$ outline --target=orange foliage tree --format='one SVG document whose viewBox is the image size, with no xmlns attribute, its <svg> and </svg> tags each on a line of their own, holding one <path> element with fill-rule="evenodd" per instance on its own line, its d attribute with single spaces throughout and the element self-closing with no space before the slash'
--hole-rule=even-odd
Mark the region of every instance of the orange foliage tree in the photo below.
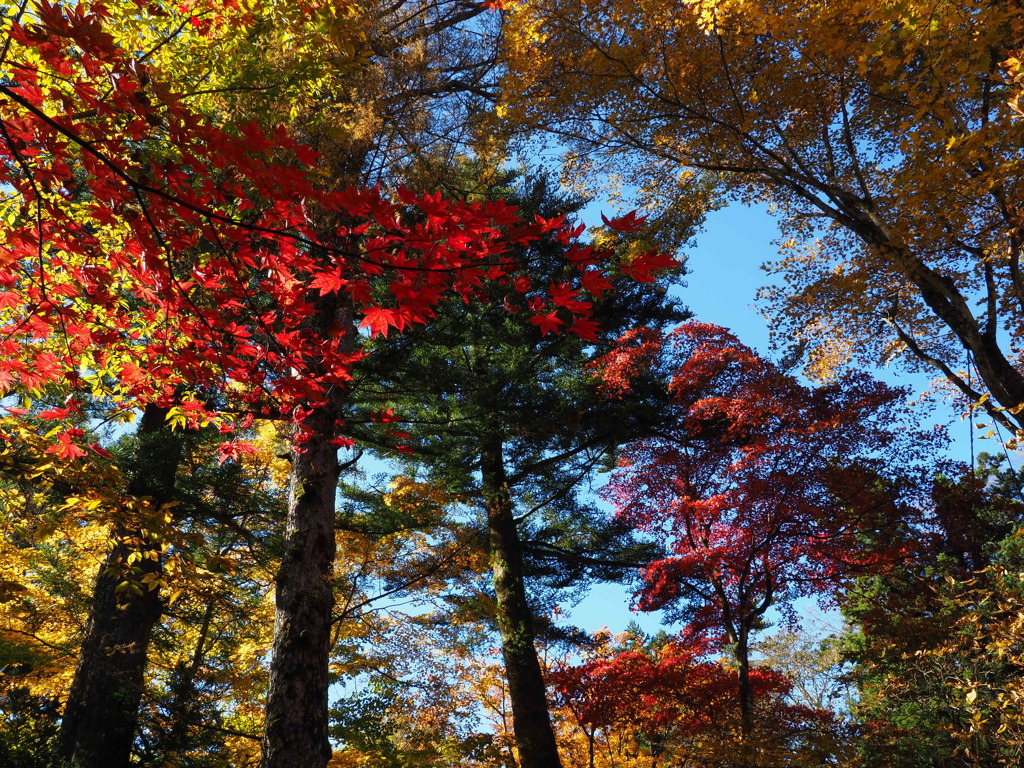
<svg viewBox="0 0 1024 768">
<path fill-rule="evenodd" d="M 715 765 L 745 759 L 739 717 L 737 668 L 713 657 L 713 642 L 691 633 L 651 640 L 628 633 L 613 640 L 605 634 L 596 636 L 597 645 L 583 665 L 564 665 L 550 673 L 558 707 L 569 732 L 563 727 L 564 750 L 575 757 L 574 765 L 600 766 Z M 751 670 L 751 684 L 758 701 L 760 764 L 783 765 L 816 765 L 837 748 L 832 714 L 786 703 L 785 697 L 791 687 L 781 674 L 763 667 Z M 582 734 L 585 740 L 585 756 L 576 752 L 574 734 Z"/>
<path fill-rule="evenodd" d="M 938 374 L 1012 433 L 1024 425 L 1024 363 L 1020 357 L 1023 297 L 1020 145 L 1024 124 L 1018 117 L 1019 61 L 1011 49 L 1019 48 L 1024 22 L 1020 3 L 992 0 L 967 5 L 929 0 L 686 0 L 642 3 L 598 0 L 523 0 L 511 9 L 503 113 L 514 124 L 550 130 L 563 139 L 580 173 L 607 172 L 620 175 L 655 202 L 693 195 L 695 177 L 714 183 L 727 199 L 768 204 L 784 223 L 784 257 L 775 267 L 786 283 L 771 295 L 779 338 L 806 340 L 812 373 L 828 378 L 848 360 L 871 364 L 895 358 Z"/>
</svg>

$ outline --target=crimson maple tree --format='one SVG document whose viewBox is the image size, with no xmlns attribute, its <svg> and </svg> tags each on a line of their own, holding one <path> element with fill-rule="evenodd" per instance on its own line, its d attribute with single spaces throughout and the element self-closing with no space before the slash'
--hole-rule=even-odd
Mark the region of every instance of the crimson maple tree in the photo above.
<svg viewBox="0 0 1024 768">
<path fill-rule="evenodd" d="M 662 423 L 649 437 L 626 447 L 605 493 L 621 517 L 666 543 L 672 554 L 647 566 L 637 601 L 642 611 L 668 607 L 695 632 L 718 632 L 735 652 L 743 732 L 753 731 L 755 691 L 749 655 L 751 637 L 772 605 L 784 607 L 797 597 L 822 593 L 838 580 L 875 568 L 906 553 L 892 532 L 907 529 L 914 489 L 925 484 L 887 480 L 887 466 L 901 465 L 909 472 L 922 451 L 900 408 L 904 394 L 862 375 L 850 375 L 832 386 L 805 387 L 741 343 L 728 330 L 709 324 L 687 323 L 667 336 L 644 328 L 627 335 L 622 346 L 595 365 L 610 396 L 626 396 L 652 370 L 666 372 L 669 403 Z"/>
</svg>

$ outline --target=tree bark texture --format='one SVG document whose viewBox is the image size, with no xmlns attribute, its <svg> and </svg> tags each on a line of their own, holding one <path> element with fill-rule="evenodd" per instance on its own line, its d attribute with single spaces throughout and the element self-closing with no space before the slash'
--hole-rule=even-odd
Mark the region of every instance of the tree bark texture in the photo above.
<svg viewBox="0 0 1024 768">
<path fill-rule="evenodd" d="M 324 768 L 332 755 L 328 737 L 328 666 L 331 622 L 334 600 L 332 581 L 335 552 L 335 497 L 339 474 L 336 445 L 329 442 L 335 437 L 336 408 L 321 405 L 306 421 L 314 429 L 310 440 L 292 452 L 293 467 L 290 485 L 284 556 L 276 578 L 276 603 L 273 648 L 263 744 L 263 768 Z"/>
<path fill-rule="evenodd" d="M 745 738 L 749 738 L 754 728 L 754 710 L 755 702 L 753 689 L 751 681 L 748 639 L 744 630 L 736 648 L 736 653 L 738 669 L 738 678 L 739 698 L 741 717 L 741 729 Z"/>
<path fill-rule="evenodd" d="M 114 546 L 108 551 L 96 578 L 86 632 L 62 719 L 58 745 L 59 755 L 78 768 L 125 768 L 129 767 L 143 692 L 149 642 L 164 609 L 158 589 L 140 584 L 141 592 L 116 588 L 125 581 L 124 566 L 130 553 L 142 555 L 129 579 L 137 584 L 147 574 L 161 572 L 161 543 L 147 541 L 140 528 L 121 523 L 115 531 Z M 166 426 L 167 409 L 149 405 L 142 416 L 137 437 L 138 445 L 127 492 L 136 497 L 149 497 L 156 508 L 172 500 L 175 477 L 183 452 L 183 436 Z"/>
<path fill-rule="evenodd" d="M 340 473 L 336 440 L 344 410 L 344 392 L 335 387 L 304 421 L 309 439 L 293 447 L 284 554 L 275 580 L 276 594 L 274 636 L 262 750 L 261 768 L 324 768 L 333 753 L 328 738 L 328 674 L 334 601 L 333 569 L 336 552 L 335 527 L 337 485 Z M 320 297 L 313 328 L 325 334 L 332 328 L 344 328 L 354 350 L 356 336 L 351 305 L 332 295 Z"/>
<path fill-rule="evenodd" d="M 513 716 L 513 730 L 518 751 L 520 768 L 561 768 L 558 752 L 549 713 L 546 690 L 534 641 L 533 616 L 526 597 L 522 550 L 507 484 L 500 440 L 495 440 L 482 453 L 482 482 L 487 506 L 489 551 L 497 605 L 497 618 Z"/>
</svg>

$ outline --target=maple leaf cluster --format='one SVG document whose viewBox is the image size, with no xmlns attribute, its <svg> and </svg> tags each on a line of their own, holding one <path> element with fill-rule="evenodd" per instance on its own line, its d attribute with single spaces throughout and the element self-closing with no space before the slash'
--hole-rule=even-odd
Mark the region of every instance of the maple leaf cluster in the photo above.
<svg viewBox="0 0 1024 768">
<path fill-rule="evenodd" d="M 326 189 L 314 182 L 318 155 L 280 127 L 268 132 L 251 122 L 227 131 L 196 112 L 137 55 L 119 46 L 104 28 L 104 7 L 52 5 L 42 0 L 32 15 L 22 14 L 12 21 L 2 64 L 7 75 L 0 85 L 0 183 L 12 193 L 0 205 L 7 221 L 0 267 L 0 391 L 40 392 L 58 382 L 106 399 L 127 412 L 146 401 L 186 409 L 188 423 L 215 420 L 213 402 L 227 392 L 243 411 L 266 416 L 295 415 L 300 402 L 316 402 L 351 379 L 351 368 L 361 355 L 353 324 L 374 337 L 430 320 L 437 302 L 450 293 L 472 301 L 485 281 L 514 281 L 520 302 L 508 308 L 523 311 L 542 334 L 567 331 L 593 340 L 598 329 L 590 318 L 591 298 L 610 289 L 615 271 L 639 281 L 676 264 L 669 258 L 641 257 L 619 266 L 608 251 L 574 244 L 569 257 L 578 273 L 552 285 L 536 285 L 512 254 L 513 246 L 551 237 L 567 244 L 580 233 L 562 219 L 525 221 L 503 202 L 460 203 L 400 188 L 390 195 L 379 188 Z M 333 302 L 336 321 L 328 333 L 309 320 L 324 311 L 325 301 Z M 618 226 L 637 227 L 635 216 Z"/>
</svg>

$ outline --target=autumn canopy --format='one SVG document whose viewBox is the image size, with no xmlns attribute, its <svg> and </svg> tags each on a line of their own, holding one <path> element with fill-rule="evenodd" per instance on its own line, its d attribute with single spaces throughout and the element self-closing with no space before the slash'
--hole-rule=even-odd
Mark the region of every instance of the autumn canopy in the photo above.
<svg viewBox="0 0 1024 768">
<path fill-rule="evenodd" d="M 960 4 L 938 1 L 679 0 L 667 3 L 573 0 L 362 2 L 343 0 L 16 0 L 0 12 L 0 766 L 18 768 L 463 766 L 469 768 L 869 766 L 1015 766 L 1024 740 L 1020 701 L 1022 483 L 1013 458 L 1024 424 L 1021 118 L 1023 7 L 1015 0 Z M 776 348 L 764 351 L 686 309 L 685 257 L 710 210 L 764 202 L 783 228 L 782 242 L 733 257 L 752 269 L 769 260 L 762 305 L 772 321 Z M 934 377 L 933 392 L 982 430 L 957 464 L 915 391 L 876 382 L 871 369 L 889 364 Z M 646 621 L 611 630 L 572 610 L 596 584 L 611 585 Z"/>
</svg>

